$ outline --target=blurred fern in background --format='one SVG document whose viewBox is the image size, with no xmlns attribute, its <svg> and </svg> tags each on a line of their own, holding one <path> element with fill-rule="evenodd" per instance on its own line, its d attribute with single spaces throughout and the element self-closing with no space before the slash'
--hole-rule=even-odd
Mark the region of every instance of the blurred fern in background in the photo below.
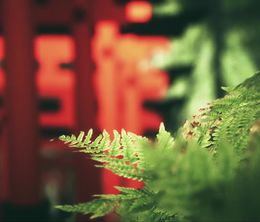
<svg viewBox="0 0 260 222">
<path fill-rule="evenodd" d="M 220 89 L 221 86 L 235 86 L 250 76 L 255 70 L 259 70 L 260 62 L 259 52 L 260 48 L 259 40 L 260 36 L 260 30 L 256 28 L 260 26 L 260 14 L 258 11 L 260 4 L 259 0 L 199 0 L 195 1 L 189 0 L 166 0 L 162 3 L 154 3 L 154 15 L 164 17 L 176 15 L 176 16 L 197 15 L 204 14 L 198 21 L 190 21 L 190 23 L 185 29 L 182 35 L 171 37 L 172 44 L 170 55 L 166 55 L 164 60 L 154 61 L 154 65 L 167 70 L 184 66 L 191 65 L 192 67 L 184 81 L 186 82 L 186 91 L 182 96 L 187 100 L 178 113 L 175 112 L 176 107 L 172 107 L 172 119 L 166 122 L 167 129 L 175 131 L 174 124 L 180 125 L 186 118 L 190 118 L 199 108 L 215 98 L 223 97 L 223 93 Z M 177 89 L 178 81 L 174 81 L 166 97 L 176 98 L 176 94 L 173 88 Z M 173 116 L 178 115 L 178 122 Z M 178 93 L 177 97 L 181 97 Z M 172 29 L 176 28 L 173 25 Z"/>
</svg>

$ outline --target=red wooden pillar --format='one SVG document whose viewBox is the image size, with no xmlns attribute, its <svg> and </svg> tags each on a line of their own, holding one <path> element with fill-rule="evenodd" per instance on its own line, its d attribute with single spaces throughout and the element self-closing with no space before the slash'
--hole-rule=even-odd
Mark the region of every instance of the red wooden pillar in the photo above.
<svg viewBox="0 0 260 222">
<path fill-rule="evenodd" d="M 121 104 L 119 104 L 121 95 L 119 89 L 121 85 L 119 81 L 120 77 L 118 74 L 120 74 L 116 68 L 121 66 L 115 64 L 116 46 L 120 40 L 118 37 L 118 26 L 115 22 L 111 21 L 100 21 L 95 28 L 95 42 L 94 46 L 95 50 L 95 61 L 97 68 L 96 73 L 97 77 L 96 80 L 98 90 L 99 114 L 99 123 L 101 128 L 107 130 L 109 134 L 113 135 L 113 130 L 121 130 Z M 120 177 L 117 176 L 110 171 L 104 169 L 102 172 L 102 187 L 103 193 L 110 194 L 119 192 L 113 187 L 119 185 L 120 185 Z"/>
<path fill-rule="evenodd" d="M 4 206 L 4 221 L 48 221 L 48 203 L 43 202 L 41 195 L 39 160 L 39 147 L 38 126 L 37 103 L 37 93 L 35 81 L 33 47 L 33 29 L 31 16 L 31 0 L 25 0 L 21 1 L 13 0 L 5 0 L 3 3 L 4 19 L 3 24 L 5 41 L 6 81 L 6 93 L 5 97 L 7 121 L 8 168 L 8 186 L 9 188 L 8 201 Z"/>
<path fill-rule="evenodd" d="M 30 0 L 16 1 L 18 0 L 6 0 L 3 2 L 4 12 L 4 29 L 5 41 L 6 63 L 7 92 L 6 96 L 7 114 L 9 157 L 9 186 L 10 190 L 9 199 L 11 203 L 21 205 L 32 205 L 40 202 L 40 182 L 38 151 L 39 146 L 38 141 L 38 133 L 35 78 L 33 67 L 34 67 L 31 16 L 30 18 L 31 10 Z"/>
<path fill-rule="evenodd" d="M 91 10 L 89 10 L 90 4 L 86 5 L 84 1 L 78 1 L 78 5 L 75 9 L 75 15 L 73 27 L 76 55 L 75 59 L 76 91 L 76 107 L 77 129 L 87 132 L 90 128 L 94 128 L 94 131 L 97 132 L 96 103 L 93 76 L 93 63 L 91 55 L 91 42 L 92 36 L 91 31 Z M 79 201 L 85 201 L 91 199 L 93 194 L 101 193 L 101 181 L 100 170 L 94 167 L 94 162 L 85 157 L 81 154 L 78 164 L 78 184 L 77 188 Z M 87 11 L 89 14 L 86 15 Z"/>
</svg>

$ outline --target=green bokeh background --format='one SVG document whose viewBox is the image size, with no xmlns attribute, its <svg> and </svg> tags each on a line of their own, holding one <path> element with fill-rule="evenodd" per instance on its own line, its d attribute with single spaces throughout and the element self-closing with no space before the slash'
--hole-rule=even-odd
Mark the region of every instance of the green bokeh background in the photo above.
<svg viewBox="0 0 260 222">
<path fill-rule="evenodd" d="M 166 69 L 177 67 L 183 65 L 193 65 L 192 74 L 186 77 L 181 77 L 174 81 L 170 87 L 166 98 L 184 98 L 186 102 L 184 106 L 180 108 L 177 115 L 173 107 L 171 113 L 179 118 L 173 118 L 166 123 L 168 130 L 176 130 L 183 123 L 186 118 L 189 118 L 203 106 L 214 99 L 224 95 L 224 91 L 221 90 L 221 86 L 227 86 L 231 87 L 236 85 L 252 75 L 259 70 L 260 64 L 260 15 L 259 11 L 260 5 L 260 1 L 256 0 L 188 0 L 167 0 L 162 3 L 154 4 L 153 10 L 154 16 L 164 16 L 179 15 L 196 11 L 203 10 L 207 11 L 207 16 L 198 22 L 195 22 L 186 27 L 182 36 L 171 37 L 171 53 L 164 58 L 154 62 L 155 66 Z"/>
</svg>

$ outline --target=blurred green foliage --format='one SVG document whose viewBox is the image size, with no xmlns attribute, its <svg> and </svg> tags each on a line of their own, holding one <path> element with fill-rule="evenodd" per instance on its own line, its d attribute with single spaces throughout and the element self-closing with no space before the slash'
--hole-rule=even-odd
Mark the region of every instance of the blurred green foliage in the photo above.
<svg viewBox="0 0 260 222">
<path fill-rule="evenodd" d="M 185 95 L 187 101 L 185 105 L 181 110 L 179 116 L 183 121 L 188 118 L 204 104 L 215 98 L 223 96 L 223 91 L 219 90 L 221 86 L 234 86 L 249 77 L 251 73 L 256 72 L 260 66 L 260 45 L 259 41 L 260 37 L 260 12 L 259 14 L 260 2 L 257 0 L 200 0 L 195 1 L 191 0 L 165 0 L 164 3 L 160 3 L 154 4 L 154 12 L 155 16 L 161 16 L 184 15 L 188 13 L 200 13 L 205 12 L 205 17 L 197 22 L 191 24 L 186 27 L 186 31 L 180 36 L 172 38 L 172 44 L 170 56 L 165 57 L 164 63 L 159 63 L 159 67 L 167 69 L 185 64 L 192 64 L 194 68 L 190 79 L 186 78 L 189 89 Z M 175 97 L 174 93 L 171 97 Z"/>
</svg>

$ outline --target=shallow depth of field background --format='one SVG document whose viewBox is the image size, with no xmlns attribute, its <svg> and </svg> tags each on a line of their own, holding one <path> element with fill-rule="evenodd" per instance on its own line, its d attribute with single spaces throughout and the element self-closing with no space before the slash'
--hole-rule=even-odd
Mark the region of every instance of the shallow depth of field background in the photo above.
<svg viewBox="0 0 260 222">
<path fill-rule="evenodd" d="M 117 191 L 112 186 L 119 185 L 138 187 L 143 184 L 119 178 L 106 171 L 94 168 L 94 163 L 83 155 L 74 152 L 57 141 L 58 135 L 76 133 L 93 128 L 96 134 L 105 129 L 110 133 L 114 130 L 124 129 L 153 138 L 158 129 L 160 122 L 165 122 L 166 128 L 173 132 L 202 107 L 212 100 L 225 95 L 222 86 L 234 86 L 250 76 L 260 68 L 260 31 L 259 0 L 198 0 L 162 0 L 158 1 L 136 0 L 0 0 L 0 221 L 23 220 L 30 218 L 40 221 L 88 221 L 85 217 L 74 217 L 54 210 L 53 206 L 57 204 L 73 203 L 89 200 L 94 193 L 113 193 Z"/>
</svg>

